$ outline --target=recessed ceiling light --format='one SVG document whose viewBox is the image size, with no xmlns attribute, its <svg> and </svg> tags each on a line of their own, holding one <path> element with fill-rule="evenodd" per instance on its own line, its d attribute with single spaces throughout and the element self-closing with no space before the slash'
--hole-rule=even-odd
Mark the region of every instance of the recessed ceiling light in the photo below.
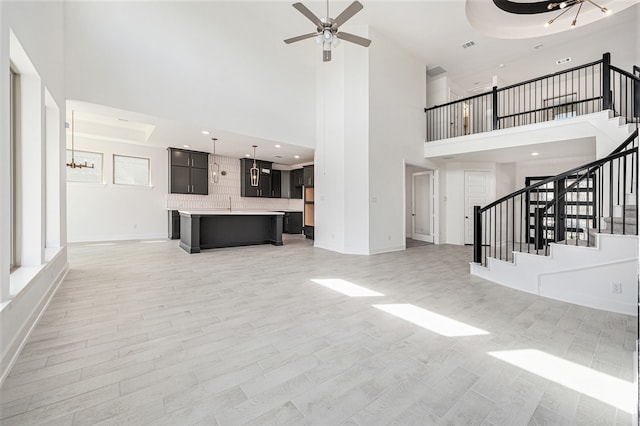
<svg viewBox="0 0 640 426">
<path fill-rule="evenodd" d="M 538 43 L 540 44 L 535 44 L 537 45 L 533 46 L 533 49 L 539 49 L 543 47 L 543 44 L 542 43 Z"/>
<path fill-rule="evenodd" d="M 503 68 L 505 65 L 502 63 L 498 65 L 499 68 Z"/>
<path fill-rule="evenodd" d="M 182 146 L 185 148 L 189 148 L 191 146 L 186 144 Z"/>
<path fill-rule="evenodd" d="M 540 154 L 537 152 L 532 152 L 531 155 L 533 156 L 537 156 Z"/>
<path fill-rule="evenodd" d="M 206 130 L 202 130 L 201 133 L 205 135 L 209 135 L 210 133 L 210 131 Z"/>
<path fill-rule="evenodd" d="M 279 159 L 283 157 L 280 155 L 274 155 L 274 158 L 278 158 Z"/>
<path fill-rule="evenodd" d="M 276 143 L 275 148 L 279 148 L 282 146 L 278 144 L 277 145 Z"/>
<path fill-rule="evenodd" d="M 301 157 L 299 155 L 295 155 L 294 158 L 298 159 Z"/>
<path fill-rule="evenodd" d="M 249 154 L 245 154 L 245 157 L 251 157 L 251 155 Z"/>
</svg>

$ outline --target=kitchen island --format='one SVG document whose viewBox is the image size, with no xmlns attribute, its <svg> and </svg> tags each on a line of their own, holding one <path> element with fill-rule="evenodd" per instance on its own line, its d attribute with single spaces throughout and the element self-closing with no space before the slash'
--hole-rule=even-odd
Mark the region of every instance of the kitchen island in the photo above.
<svg viewBox="0 0 640 426">
<path fill-rule="evenodd" d="M 180 219 L 180 247 L 189 253 L 198 253 L 203 249 L 219 248 L 260 244 L 282 245 L 283 212 L 238 210 L 239 211 L 219 210 L 202 210 L 184 211 L 179 211 Z"/>
</svg>

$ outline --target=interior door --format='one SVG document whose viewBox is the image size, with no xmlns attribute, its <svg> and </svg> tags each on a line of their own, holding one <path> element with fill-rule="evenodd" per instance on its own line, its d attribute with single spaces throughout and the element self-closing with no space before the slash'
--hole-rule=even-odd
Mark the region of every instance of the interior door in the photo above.
<svg viewBox="0 0 640 426">
<path fill-rule="evenodd" d="M 433 175 L 431 171 L 412 173 L 413 194 L 412 201 L 412 239 L 428 242 L 433 242 L 434 229 L 434 202 L 433 198 L 434 194 L 433 185 L 434 184 Z"/>
<path fill-rule="evenodd" d="M 473 244 L 474 215 L 473 217 L 474 205 L 483 206 L 487 205 L 490 199 L 490 180 L 491 174 L 487 171 L 465 171 L 464 201 L 465 205 L 464 234 L 464 244 Z"/>
</svg>

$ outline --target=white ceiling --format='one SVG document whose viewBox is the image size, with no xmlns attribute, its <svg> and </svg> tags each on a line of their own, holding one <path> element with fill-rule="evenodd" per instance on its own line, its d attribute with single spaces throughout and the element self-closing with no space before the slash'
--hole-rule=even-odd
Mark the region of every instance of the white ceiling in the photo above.
<svg viewBox="0 0 640 426">
<path fill-rule="evenodd" d="M 216 155 L 239 158 L 249 156 L 253 157 L 252 145 L 257 145 L 256 158 L 289 166 L 313 162 L 314 154 L 312 149 L 280 142 L 241 135 L 219 129 L 215 130 L 184 123 L 83 102 L 67 101 L 67 116 L 71 122 L 71 112 L 74 111 L 75 139 L 87 138 L 109 142 L 127 143 L 158 148 L 175 147 L 206 152 L 213 152 L 212 138 L 216 137 Z M 67 128 L 67 143 L 70 148 L 72 125 Z M 210 134 L 202 134 L 206 130 Z"/>
<path fill-rule="evenodd" d="M 576 29 L 561 31 L 569 25 L 559 19 L 551 28 L 552 34 L 544 34 L 543 23 L 551 17 L 546 14 L 527 16 L 524 23 L 521 16 L 488 12 L 484 9 L 474 12 L 470 8 L 492 4 L 492 0 L 449 0 L 393 1 L 361 0 L 365 8 L 341 28 L 356 35 L 362 26 L 369 26 L 418 58 L 429 68 L 440 66 L 446 70 L 446 76 L 464 91 L 487 86 L 495 75 L 502 86 L 599 59 L 604 52 L 612 51 L 612 62 L 625 68 L 637 62 L 640 56 L 638 45 L 640 14 L 639 0 L 603 0 L 598 3 L 614 11 L 613 15 L 588 24 L 589 20 L 601 17 L 592 12 L 580 19 Z M 212 151 L 211 136 L 218 137 L 218 154 L 238 157 L 246 155 L 253 144 L 258 145 L 258 157 L 286 164 L 297 164 L 313 160 L 313 151 L 308 148 L 232 133 L 222 128 L 210 129 L 213 135 L 207 136 L 201 133 L 208 123 L 185 123 L 78 101 L 69 101 L 67 106 L 68 118 L 72 109 L 76 111 L 76 127 L 79 132 L 84 127 L 83 135 L 110 140 L 127 139 L 122 136 L 136 126 L 139 135 L 131 138 L 132 142 L 162 147 L 175 146 L 178 140 L 196 150 Z M 250 32 L 247 36 L 273 38 L 273 44 L 279 48 L 283 39 L 314 31 L 313 25 L 287 2 L 262 0 L 257 2 L 229 2 L 209 1 L 206 6 L 213 10 L 224 7 L 226 17 L 231 12 L 240 26 Z M 286 54 L 305 62 L 314 61 L 321 62 L 320 49 L 311 38 L 286 47 Z M 510 34 L 519 37 L 534 34 L 535 21 L 539 20 L 540 31 L 533 37 L 501 39 L 484 34 L 471 25 L 466 15 L 475 12 L 473 20 L 491 28 L 510 27 Z M 303 1 L 317 16 L 323 16 L 326 2 Z M 351 2 L 332 2 L 330 14 L 335 16 Z M 192 9 L 190 1 L 183 1 L 184 12 L 179 19 L 188 19 Z M 573 61 L 560 67 L 555 64 L 556 59 L 571 57 Z M 149 126 L 153 128 L 146 139 L 137 139 Z M 464 50 L 462 44 L 472 39 L 476 44 Z M 104 118 L 113 124 L 112 134 Z M 517 36 L 520 21 L 523 33 Z M 586 3 L 584 12 L 592 5 Z M 264 25 L 275 22 L 279 25 Z"/>
</svg>

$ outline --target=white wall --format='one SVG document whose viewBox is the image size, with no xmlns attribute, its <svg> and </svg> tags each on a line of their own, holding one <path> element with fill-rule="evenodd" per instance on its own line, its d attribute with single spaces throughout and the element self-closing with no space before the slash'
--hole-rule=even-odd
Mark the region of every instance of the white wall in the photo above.
<svg viewBox="0 0 640 426">
<path fill-rule="evenodd" d="M 315 246 L 345 253 L 364 254 L 369 253 L 369 161 L 369 80 L 368 75 L 369 49 L 344 43 L 334 50 L 332 62 L 317 63 L 317 114 L 318 120 L 314 170 L 315 174 Z M 358 34 L 367 36 L 368 28 L 358 28 Z"/>
<path fill-rule="evenodd" d="M 156 148 L 124 143 L 96 141 L 88 138 L 76 137 L 75 149 L 82 151 L 99 152 L 103 154 L 103 184 L 67 182 L 68 203 L 67 210 L 68 238 L 69 242 L 121 240 L 153 238 L 167 238 L 167 212 L 165 208 L 168 180 L 168 162 L 166 149 Z M 150 159 L 150 187 L 141 187 L 113 184 L 113 154 L 146 158 Z"/>
<path fill-rule="evenodd" d="M 53 2 L 0 2 L 0 149 L 0 224 L 2 237 L 0 243 L 0 382 L 4 379 L 38 317 L 67 270 L 65 211 L 65 191 L 60 172 L 63 162 L 64 118 L 60 111 L 64 104 L 63 4 Z M 9 105 L 9 71 L 10 57 L 18 66 L 18 71 L 24 74 L 28 99 L 23 99 L 22 118 L 23 127 L 20 144 L 26 150 L 20 171 L 22 186 L 26 195 L 21 203 L 19 215 L 28 232 L 24 233 L 21 257 L 29 266 L 22 265 L 10 274 L 10 197 L 11 181 L 9 171 L 10 158 Z M 57 215 L 49 207 L 58 206 L 60 211 Z M 35 168 L 31 177 L 26 166 Z M 11 31 L 16 36 L 11 42 Z"/>
<path fill-rule="evenodd" d="M 123 109 L 200 126 L 310 147 L 315 145 L 315 65 L 320 51 L 307 44 L 285 45 L 281 40 L 296 33 L 296 29 L 283 28 L 282 21 L 268 16 L 293 17 L 304 29 L 309 23 L 287 2 L 193 2 L 186 6 L 181 2 L 65 2 L 65 46 L 67 98 Z M 243 15 L 262 16 L 262 27 L 250 29 L 236 18 Z M 273 14 L 273 8 L 281 8 L 281 13 Z"/>
<path fill-rule="evenodd" d="M 496 166 L 496 199 L 498 199 L 515 191 L 515 190 L 519 189 L 524 185 L 518 185 L 516 179 L 516 163 L 506 163 L 500 164 L 499 162 Z"/>
<path fill-rule="evenodd" d="M 405 163 L 432 169 L 438 168 L 432 162 L 425 160 L 421 143 L 424 139 L 424 121 L 425 65 L 374 30 L 360 27 L 357 33 L 375 40 L 368 49 L 344 43 L 333 51 L 333 62 L 318 64 L 318 140 L 315 159 L 316 215 L 315 246 L 346 253 L 369 254 L 403 249 L 405 245 L 406 226 Z"/>
<path fill-rule="evenodd" d="M 515 184 L 516 188 L 521 188 L 525 186 L 525 178 L 536 176 L 553 176 L 562 173 L 571 169 L 591 162 L 595 160 L 595 155 L 583 155 L 570 158 L 564 158 L 537 160 L 516 163 L 515 174 Z"/>
<path fill-rule="evenodd" d="M 369 90 L 369 140 L 370 158 L 369 195 L 370 221 L 369 225 L 370 253 L 376 253 L 403 249 L 405 245 L 406 226 L 405 212 L 406 206 L 404 187 L 405 177 L 405 163 L 434 170 L 438 168 L 433 162 L 424 159 L 424 153 L 422 148 L 425 135 L 424 124 L 424 97 L 426 80 L 425 75 L 426 65 L 378 32 L 372 29 L 371 36 L 375 41 L 370 45 Z"/>
</svg>

